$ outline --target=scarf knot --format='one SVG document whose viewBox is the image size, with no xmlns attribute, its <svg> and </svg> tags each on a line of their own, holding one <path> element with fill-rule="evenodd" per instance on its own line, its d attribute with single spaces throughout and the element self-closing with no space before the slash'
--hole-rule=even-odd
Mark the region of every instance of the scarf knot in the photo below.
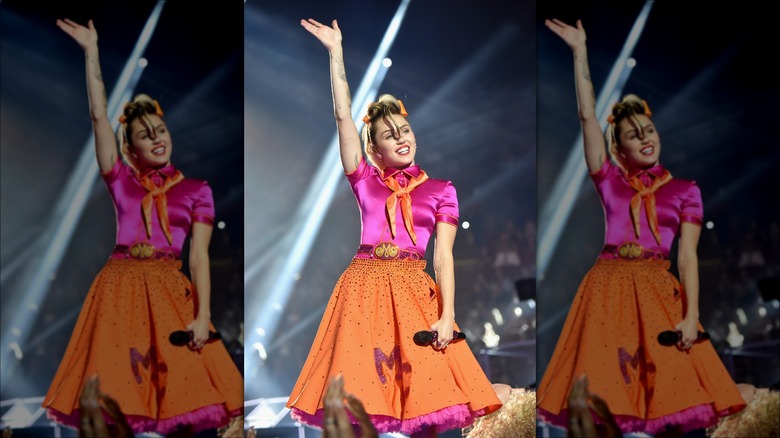
<svg viewBox="0 0 780 438">
<path fill-rule="evenodd" d="M 649 226 L 657 243 L 661 243 L 660 233 L 658 229 L 655 197 L 654 193 L 661 187 L 670 181 L 673 178 L 668 170 L 664 170 L 660 177 L 656 177 L 648 187 L 641 179 L 642 172 L 641 172 L 629 178 L 629 184 L 636 192 L 630 200 L 630 209 L 631 217 L 636 237 L 639 238 L 640 234 L 640 215 L 641 205 L 644 204 Z"/>
<path fill-rule="evenodd" d="M 416 177 L 412 176 L 408 184 L 403 188 L 393 175 L 383 178 L 384 183 L 394 192 L 387 198 L 386 205 L 386 211 L 392 237 L 395 238 L 396 234 L 396 211 L 399 201 L 403 220 L 406 229 L 413 243 L 416 245 L 416 234 L 414 229 L 412 207 L 412 202 L 410 192 L 428 179 L 427 174 L 421 170 L 420 175 Z"/>
<path fill-rule="evenodd" d="M 169 222 L 166 193 L 169 189 L 183 180 L 184 176 L 180 171 L 176 170 L 174 175 L 165 179 L 165 181 L 160 187 L 156 184 L 152 176 L 153 172 L 140 177 L 140 184 L 149 192 L 143 197 L 141 205 L 144 224 L 146 230 L 147 238 L 151 238 L 152 234 L 152 228 L 151 219 L 153 206 L 156 207 L 161 227 L 169 244 L 172 244 L 172 234 L 169 227 Z"/>
</svg>

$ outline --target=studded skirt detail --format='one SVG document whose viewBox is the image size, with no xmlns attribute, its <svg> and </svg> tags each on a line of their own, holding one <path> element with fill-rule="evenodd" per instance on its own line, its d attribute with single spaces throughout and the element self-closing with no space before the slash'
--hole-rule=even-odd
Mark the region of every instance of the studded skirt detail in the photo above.
<svg viewBox="0 0 780 438">
<path fill-rule="evenodd" d="M 434 281 L 425 271 L 426 261 L 360 259 L 356 257 L 340 278 L 331 296 L 309 354 L 287 404 L 293 417 L 299 421 L 322 428 L 324 407 L 322 399 L 332 378 L 341 374 L 344 380 L 344 390 L 360 399 L 379 433 L 395 431 L 408 434 L 431 426 L 439 431 L 469 426 L 479 416 L 496 411 L 501 405 L 491 385 L 465 341 L 451 342 L 445 350 L 437 351 L 430 346 L 415 345 L 413 338 L 416 332 L 426 330 L 440 318 L 441 298 Z"/>
<path fill-rule="evenodd" d="M 64 356 L 43 403 L 49 417 L 63 424 L 74 427 L 79 425 L 79 397 L 84 383 L 94 374 L 99 375 L 101 391 L 116 399 L 134 431 L 165 434 L 187 424 L 195 431 L 225 426 L 231 418 L 243 413 L 243 378 L 221 341 L 208 342 L 200 351 L 192 351 L 186 346 L 173 346 L 169 340 L 170 333 L 186 329 L 186 325 L 194 320 L 196 308 L 195 291 L 188 278 L 180 271 L 181 260 L 140 260 L 111 258 L 95 279 L 86 298 Z"/>
<path fill-rule="evenodd" d="M 671 426 L 686 431 L 714 425 L 720 417 L 734 413 L 744 408 L 745 403 L 710 341 L 697 342 L 686 352 L 674 346 L 663 346 L 657 341 L 660 332 L 672 330 L 683 318 L 685 296 L 679 281 L 670 271 L 669 260 L 628 260 L 599 258 L 583 280 L 575 297 L 552 357 L 538 388 L 538 414 L 543 421 L 562 427 L 567 427 L 567 397 L 575 381 L 583 374 L 587 374 L 590 391 L 604 399 L 624 433 L 641 432 L 654 434 Z"/>
</svg>

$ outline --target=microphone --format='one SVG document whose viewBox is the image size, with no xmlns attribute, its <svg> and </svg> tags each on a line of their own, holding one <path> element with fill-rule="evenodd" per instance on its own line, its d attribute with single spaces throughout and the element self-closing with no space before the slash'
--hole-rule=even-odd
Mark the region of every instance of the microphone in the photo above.
<svg viewBox="0 0 780 438">
<path fill-rule="evenodd" d="M 675 345 L 680 341 L 682 336 L 681 332 L 677 331 L 662 331 L 658 336 L 658 341 L 660 345 L 667 346 L 671 346 Z M 703 332 L 699 331 L 695 342 L 699 342 L 705 340 L 709 340 L 710 336 L 707 332 Z"/>
<path fill-rule="evenodd" d="M 438 333 L 435 331 L 418 331 L 413 338 L 416 345 L 423 346 L 429 345 L 437 341 Z M 465 333 L 453 331 L 453 341 L 461 340 L 466 339 Z"/>
<path fill-rule="evenodd" d="M 184 346 L 188 344 L 192 341 L 193 337 L 193 331 L 175 331 L 170 334 L 169 339 L 170 343 L 175 346 Z M 218 332 L 209 332 L 209 339 L 205 342 L 210 342 L 216 340 L 220 340 L 222 335 Z"/>
</svg>

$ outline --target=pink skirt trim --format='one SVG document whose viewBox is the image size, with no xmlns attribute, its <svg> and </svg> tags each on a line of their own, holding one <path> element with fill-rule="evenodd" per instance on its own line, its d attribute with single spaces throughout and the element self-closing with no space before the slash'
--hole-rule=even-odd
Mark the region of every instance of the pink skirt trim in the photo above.
<svg viewBox="0 0 780 438">
<path fill-rule="evenodd" d="M 419 431 L 427 427 L 435 427 L 437 432 L 443 432 L 451 429 L 468 427 L 479 417 L 485 414 L 484 408 L 473 412 L 464 404 L 459 404 L 441 409 L 428 414 L 408 419 L 398 419 L 390 416 L 380 415 L 369 415 L 370 419 L 378 433 L 398 432 L 409 434 Z M 324 409 L 320 409 L 314 414 L 309 414 L 296 408 L 291 408 L 291 417 L 297 421 L 323 429 Z M 353 424 L 358 424 L 356 419 L 350 415 Z"/>
<path fill-rule="evenodd" d="M 682 433 L 710 427 L 716 424 L 720 418 L 736 413 L 741 409 L 728 409 L 717 412 L 710 404 L 702 404 L 671 414 L 657 418 L 647 420 L 627 415 L 615 415 L 615 421 L 624 433 L 642 432 L 653 435 L 664 430 L 669 426 L 679 426 Z M 559 414 L 553 414 L 543 409 L 538 409 L 539 418 L 544 422 L 567 429 L 568 421 L 568 413 L 565 409 Z M 600 419 L 594 414 L 594 421 L 601 423 Z"/>
<path fill-rule="evenodd" d="M 134 433 L 154 432 L 164 435 L 174 431 L 180 426 L 191 426 L 193 433 L 208 429 L 216 429 L 227 425 L 231 418 L 242 414 L 242 408 L 227 412 L 222 404 L 216 404 L 203 407 L 187 413 L 169 418 L 158 420 L 139 415 L 127 415 L 126 418 Z M 54 409 L 47 409 L 47 417 L 63 425 L 78 429 L 80 422 L 79 409 L 75 410 L 69 415 Z M 114 423 L 111 418 L 104 414 L 107 423 Z"/>
</svg>

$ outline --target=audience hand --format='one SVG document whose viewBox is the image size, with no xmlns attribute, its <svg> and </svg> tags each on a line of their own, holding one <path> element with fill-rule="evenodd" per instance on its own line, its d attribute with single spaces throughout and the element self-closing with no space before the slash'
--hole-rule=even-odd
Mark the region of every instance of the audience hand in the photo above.
<svg viewBox="0 0 780 438">
<path fill-rule="evenodd" d="M 96 374 L 88 380 L 84 385 L 79 401 L 80 423 L 79 432 L 79 436 L 85 438 L 96 438 L 109 436 L 121 438 L 134 437 L 133 432 L 119 406 L 117 402 L 109 396 L 100 392 L 98 378 Z M 112 433 L 109 432 L 109 427 L 106 423 L 103 413 L 104 410 L 115 421 L 115 426 L 110 428 Z"/>
<path fill-rule="evenodd" d="M 355 395 L 344 393 L 344 386 L 343 377 L 340 375 L 333 379 L 328 388 L 325 396 L 323 400 L 324 404 L 323 438 L 351 438 L 355 437 L 355 431 L 348 415 L 347 410 L 358 420 L 360 426 L 361 436 L 371 438 L 377 438 L 378 434 L 363 406 L 362 402 Z"/>
<path fill-rule="evenodd" d="M 569 394 L 568 403 L 569 425 L 567 432 L 567 436 L 571 438 L 597 437 L 614 438 L 623 436 L 621 431 L 616 422 L 605 401 L 598 396 L 589 392 L 587 376 L 583 375 L 574 384 Z M 591 408 L 602 421 L 605 426 L 597 428 L 591 413 Z"/>
</svg>

